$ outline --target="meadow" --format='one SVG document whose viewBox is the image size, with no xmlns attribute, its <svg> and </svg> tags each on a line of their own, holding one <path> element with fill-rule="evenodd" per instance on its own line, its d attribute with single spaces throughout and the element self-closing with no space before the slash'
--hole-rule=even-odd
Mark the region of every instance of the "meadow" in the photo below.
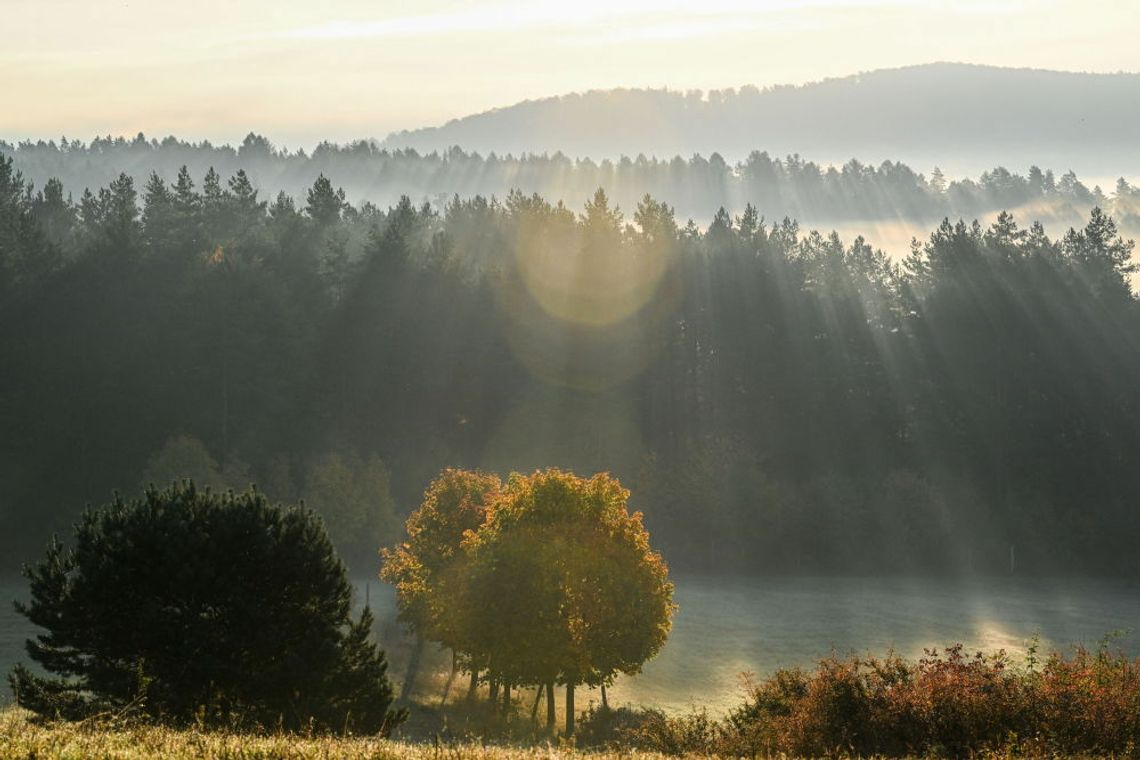
<svg viewBox="0 0 1140 760">
<path fill-rule="evenodd" d="M 723 718 L 712 718 L 704 708 L 673 716 L 651 709 L 590 707 L 582 717 L 579 731 L 569 740 L 532 726 L 525 716 L 525 700 L 516 700 L 506 715 L 484 700 L 443 708 L 414 704 L 412 721 L 396 740 L 331 732 L 254 732 L 182 724 L 179 728 L 148 724 L 130 706 L 115 714 L 101 714 L 76 722 L 43 721 L 14 706 L 0 711 L 0 757 L 7 758 L 330 758 L 420 758 L 438 760 L 551 758 L 581 755 L 593 758 L 676 757 L 1137 757 L 1140 734 L 1140 662 L 1104 648 L 1093 651 L 1078 647 L 1070 654 L 1046 653 L 1031 645 L 1023 657 L 966 651 L 959 644 L 912 660 L 890 653 L 880 657 L 826 657 L 810 669 L 788 668 L 748 685 L 746 699 Z M 447 733 L 431 720 L 466 720 L 464 730 Z"/>
<path fill-rule="evenodd" d="M 744 576 L 678 575 L 675 580 L 678 608 L 669 642 L 638 677 L 620 677 L 609 694 L 612 705 L 653 706 L 678 715 L 699 704 L 718 717 L 737 705 L 742 697 L 740 674 L 769 675 L 779 667 L 808 666 L 831 652 L 884 652 L 891 648 L 908 657 L 919 657 L 925 647 L 940 647 L 957 641 L 987 651 L 1004 650 L 1020 655 L 1031 638 L 1038 635 L 1043 649 L 1065 649 L 1078 642 L 1094 648 L 1107 632 L 1122 631 L 1112 645 L 1140 655 L 1140 633 L 1133 629 L 1140 616 L 1140 603 L 1130 582 L 1106 579 L 972 578 L 963 579 L 786 577 L 757 579 Z M 395 597 L 389 585 L 358 577 L 353 583 L 358 603 L 369 601 L 377 616 L 377 637 L 391 655 L 393 679 L 402 680 L 411 643 L 395 620 Z M 37 630 L 13 611 L 11 600 L 27 598 L 26 581 L 11 577 L 0 580 L 0 669 L 5 674 L 18 662 L 26 661 L 23 641 Z M 443 651 L 429 655 L 414 696 L 424 703 L 439 704 L 451 658 Z M 582 693 L 582 706 L 601 700 L 595 689 Z M 453 697 L 464 690 L 461 677 L 453 687 Z M 0 703 L 11 701 L 7 689 L 2 689 Z"/>
<path fill-rule="evenodd" d="M 569 754 L 551 747 L 518 748 L 482 745 L 477 743 L 455 744 L 412 743 L 363 737 L 302 736 L 283 734 L 260 735 L 189 729 L 181 730 L 152 726 L 135 726 L 102 722 L 40 725 L 29 721 L 27 713 L 16 708 L 8 708 L 0 712 L 0 758 L 37 758 L 127 760 L 210 758 L 215 760 L 325 760 L 332 758 L 347 760 L 527 760 Z M 595 757 L 655 757 L 650 753 L 601 753 Z"/>
</svg>

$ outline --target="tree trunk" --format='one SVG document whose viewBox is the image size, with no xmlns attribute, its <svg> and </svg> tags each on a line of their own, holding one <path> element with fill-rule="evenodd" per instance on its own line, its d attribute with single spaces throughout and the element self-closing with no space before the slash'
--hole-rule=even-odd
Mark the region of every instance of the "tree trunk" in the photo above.
<svg viewBox="0 0 1140 760">
<path fill-rule="evenodd" d="M 458 671 L 458 666 L 457 655 L 453 649 L 452 654 L 452 663 L 449 675 L 444 687 L 443 694 L 441 700 L 441 706 L 445 704 L 448 697 L 455 678 Z"/>
<path fill-rule="evenodd" d="M 537 690 L 531 712 L 531 721 L 537 728 L 537 714 L 538 708 L 544 689 L 544 685 L 540 684 Z"/>
<path fill-rule="evenodd" d="M 423 651 L 425 647 L 425 639 L 421 636 L 417 636 L 416 641 L 411 655 L 405 675 L 400 694 L 400 700 L 407 700 L 412 691 L 417 677 L 421 662 Z"/>
<path fill-rule="evenodd" d="M 572 683 L 568 683 L 566 687 L 566 737 L 573 736 L 575 728 L 574 687 L 576 686 Z"/>
<path fill-rule="evenodd" d="M 511 705 L 511 686 L 509 682 L 505 682 L 503 686 L 503 696 L 502 711 L 505 713 L 509 713 Z"/>
<path fill-rule="evenodd" d="M 554 731 L 556 719 L 555 710 L 555 702 L 554 683 L 549 681 L 546 685 L 547 719 L 547 729 L 552 732 Z"/>
<path fill-rule="evenodd" d="M 607 697 L 606 685 L 603 683 L 600 688 L 601 688 L 601 694 L 602 708 L 607 711 L 609 708 Z"/>
<path fill-rule="evenodd" d="M 497 702 L 499 691 L 499 683 L 497 679 L 491 676 L 489 684 L 489 700 L 493 705 Z"/>
<path fill-rule="evenodd" d="M 466 699 L 469 702 L 473 701 L 475 698 L 479 680 L 479 673 L 478 669 L 472 668 L 470 675 L 470 684 Z"/>
</svg>

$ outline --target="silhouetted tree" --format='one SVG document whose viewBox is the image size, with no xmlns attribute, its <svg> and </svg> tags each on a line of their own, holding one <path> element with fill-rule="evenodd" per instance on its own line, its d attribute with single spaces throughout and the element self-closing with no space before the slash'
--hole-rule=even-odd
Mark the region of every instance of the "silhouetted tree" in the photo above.
<svg viewBox="0 0 1140 760">
<path fill-rule="evenodd" d="M 128 502 L 121 499 L 85 513 L 69 546 L 52 541 L 42 561 L 28 568 L 32 599 L 16 609 L 45 631 L 28 641 L 28 653 L 37 664 L 60 678 L 44 678 L 19 665 L 9 678 L 19 704 L 45 717 L 81 718 L 103 709 L 133 709 L 153 720 L 306 729 L 388 732 L 404 718 L 403 711 L 390 711 L 392 696 L 384 655 L 370 639 L 371 615 L 367 609 L 355 620 L 351 618 L 351 592 L 342 566 L 318 518 L 308 510 L 272 506 L 256 491 L 222 496 L 196 488 L 188 481 Z"/>
</svg>

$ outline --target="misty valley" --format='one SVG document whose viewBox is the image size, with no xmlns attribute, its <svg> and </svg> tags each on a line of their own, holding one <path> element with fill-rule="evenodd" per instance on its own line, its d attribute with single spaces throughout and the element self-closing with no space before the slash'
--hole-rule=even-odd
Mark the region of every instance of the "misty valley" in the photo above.
<svg viewBox="0 0 1140 760">
<path fill-rule="evenodd" d="M 0 55 L 0 499 L 0 758 L 603 760 L 688 758 L 859 758 L 1140 757 L 1140 294 L 1134 236 L 1140 235 L 1140 64 L 1124 31 L 1140 25 L 1140 8 L 1052 3 L 615 2 L 365 3 L 119 4 L 62 2 L 5 7 L 10 32 Z"/>
<path fill-rule="evenodd" d="M 759 677 L 790 664 L 807 667 L 832 652 L 880 653 L 892 648 L 909 657 L 921 656 L 924 648 L 940 648 L 954 641 L 987 651 L 1006 649 L 1022 659 L 1036 636 L 1042 647 L 1064 648 L 1079 643 L 1095 648 L 1103 642 L 1135 651 L 1140 643 L 1134 624 L 1140 608 L 1133 584 L 1127 581 L 985 578 L 960 581 L 924 578 L 772 578 L 760 583 L 750 576 L 676 576 L 675 581 L 678 607 L 668 645 L 638 676 L 618 678 L 609 694 L 615 704 L 656 705 L 678 715 L 698 704 L 717 714 L 731 710 L 744 696 L 743 676 Z M 358 578 L 353 581 L 356 605 L 362 604 L 366 595 L 376 610 L 378 630 L 401 640 L 392 590 L 371 579 Z M 23 657 L 23 642 L 35 629 L 9 608 L 0 610 L 0 667 L 7 671 Z M 415 687 L 425 702 L 441 699 L 450 661 L 445 651 L 433 652 Z M 0 589 L 6 598 L 24 598 L 23 584 L 11 578 Z M 402 658 L 393 654 L 394 673 L 402 675 L 407 664 L 405 640 Z M 595 690 L 586 695 L 586 702 L 600 700 Z"/>
<path fill-rule="evenodd" d="M 76 201 L 55 178 L 38 189 L 0 157 L 6 223 L 2 344 L 8 363 L 5 504 L 16 519 L 4 537 L 16 610 L 4 616 L 4 654 L 17 704 L 43 716 L 82 718 L 128 708 L 175 721 L 286 721 L 287 711 L 381 735 L 527 731 L 520 701 L 533 699 L 531 721 L 571 737 L 665 750 L 744 754 L 770 742 L 811 754 L 823 739 L 780 723 L 787 711 L 818 711 L 813 693 L 844 677 L 866 689 L 976 689 L 972 679 L 1003 685 L 979 712 L 1012 711 L 1006 719 L 947 731 L 934 722 L 913 740 L 872 732 L 849 748 L 893 752 L 944 740 L 975 748 L 998 726 L 1049 720 L 1037 692 L 1077 689 L 1090 656 L 1115 679 L 1131 678 L 1137 606 L 1132 587 L 1140 525 L 1133 506 L 1139 352 L 1131 244 L 1100 205 L 1059 239 L 1002 211 L 988 224 L 942 221 L 900 261 L 865 243 L 765 220 L 754 206 L 682 226 L 670 205 L 645 194 L 628 217 L 599 187 L 579 212 L 535 194 L 357 207 L 322 173 L 302 196 L 264 200 L 243 169 L 224 180 L 212 167 L 198 183 L 184 166 L 169 180 L 153 171 L 140 191 L 127 173 Z M 261 635 L 304 609 L 324 610 L 341 652 L 318 667 Z M 22 593 L 13 566 L 72 522 L 74 548 L 52 542 L 44 559 L 24 566 L 32 596 Z M 126 497 L 80 512 L 89 495 L 126 485 Z M 202 636 L 192 672 L 171 644 Z M 292 608 L 277 583 L 317 600 Z M 62 458 L 76 465 L 46 481 L 40 474 Z M 1099 745 L 1131 735 L 1123 717 Z M 361 579 L 375 566 L 394 589 Z M 494 705 L 493 717 L 472 718 L 473 704 Z"/>
</svg>

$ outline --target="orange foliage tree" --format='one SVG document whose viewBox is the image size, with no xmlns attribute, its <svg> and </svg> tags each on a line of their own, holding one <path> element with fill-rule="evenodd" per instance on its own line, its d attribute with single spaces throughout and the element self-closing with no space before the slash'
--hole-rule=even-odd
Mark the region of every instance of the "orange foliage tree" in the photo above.
<svg viewBox="0 0 1140 760">
<path fill-rule="evenodd" d="M 408 538 L 393 550 L 385 550 L 382 577 L 396 586 L 401 619 L 422 638 L 452 648 L 475 677 L 485 667 L 489 682 L 505 686 L 507 702 L 510 686 L 542 686 L 546 689 L 548 725 L 554 725 L 554 683 L 566 685 L 567 733 L 574 733 L 574 690 L 577 685 L 606 686 L 619 674 L 634 674 L 662 648 L 672 625 L 673 590 L 663 558 L 652 550 L 640 513 L 628 513 L 628 491 L 608 473 L 583 478 L 562 470 L 550 469 L 525 476 L 514 472 L 503 485 L 495 475 L 447 469 L 429 486 L 422 504 L 407 521 Z"/>
<path fill-rule="evenodd" d="M 463 544 L 471 559 L 466 618 L 473 631 L 471 644 L 492 671 L 508 684 L 547 686 L 548 724 L 553 722 L 553 683 L 566 684 L 567 734 L 574 731 L 574 689 L 577 684 L 608 685 L 619 673 L 634 674 L 663 647 L 671 626 L 673 589 L 663 559 L 651 549 L 640 513 L 627 512 L 628 493 L 612 475 L 599 474 L 587 479 L 554 468 L 526 476 L 512 473 L 479 531 L 468 532 Z"/>
<path fill-rule="evenodd" d="M 467 557 L 461 546 L 465 533 L 478 529 L 485 520 L 489 504 L 493 502 L 502 484 L 496 475 L 447 468 L 428 486 L 421 504 L 406 520 L 406 539 L 394 548 L 382 550 L 381 578 L 395 586 L 399 619 L 417 635 L 417 645 L 401 697 L 407 697 L 413 681 L 424 641 L 433 641 L 451 649 L 459 656 L 470 656 L 473 648 L 467 640 L 469 628 L 458 613 L 465 594 L 462 587 L 467 576 Z M 478 663 L 467 663 L 474 680 L 478 672 Z"/>
</svg>

